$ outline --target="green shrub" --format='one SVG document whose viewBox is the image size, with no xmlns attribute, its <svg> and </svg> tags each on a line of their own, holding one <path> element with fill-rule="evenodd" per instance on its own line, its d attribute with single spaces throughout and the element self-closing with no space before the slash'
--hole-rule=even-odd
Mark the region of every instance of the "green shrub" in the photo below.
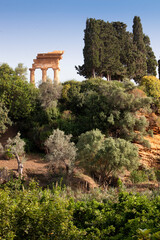
<svg viewBox="0 0 160 240">
<path fill-rule="evenodd" d="M 149 136 L 154 137 L 153 130 L 149 129 L 148 132 Z"/>
<path fill-rule="evenodd" d="M 145 170 L 145 171 L 148 177 L 148 180 L 151 181 L 156 181 L 156 170 L 152 168 L 148 169 Z"/>
<path fill-rule="evenodd" d="M 80 83 L 78 82 L 72 82 L 64 84 L 64 87 L 62 91 L 62 97 L 61 101 L 63 110 L 70 110 L 75 117 L 79 134 L 95 129 L 100 129 L 102 133 L 115 137 L 126 139 L 124 140 L 134 141 L 139 133 L 140 131 L 143 135 L 148 124 L 144 116 L 139 116 L 137 113 L 143 109 L 143 113 L 144 111 L 150 108 L 151 99 L 147 97 L 135 96 L 130 90 L 135 87 L 129 83 L 128 85 L 124 83 L 120 83 L 116 81 L 112 81 L 108 82 L 101 79 L 97 79 L 93 80 L 89 79 Z M 78 132 L 74 132 L 75 135 Z"/>
<path fill-rule="evenodd" d="M 3 102 L 9 111 L 9 116 L 12 121 L 22 121 L 22 120 L 30 118 L 33 114 L 36 109 L 37 105 L 38 95 L 39 91 L 33 85 L 22 79 L 6 64 L 2 64 L 0 67 L 0 96 Z"/>
<path fill-rule="evenodd" d="M 4 190 L 0 189 L 0 212 L 1 216 L 0 221 L 0 235 L 1 239 L 5 240 L 14 239 L 18 240 L 23 239 L 31 240 L 34 239 L 60 239 L 83 239 L 83 231 L 79 230 L 73 225 L 72 218 L 73 208 L 74 206 L 71 200 L 66 198 L 64 200 L 60 195 L 60 191 L 55 189 L 52 191 L 48 189 L 43 190 L 36 185 L 38 184 L 31 183 L 29 189 L 11 191 L 7 186 Z"/>
<path fill-rule="evenodd" d="M 130 175 L 130 178 L 133 183 L 138 183 L 148 181 L 155 181 L 156 179 L 156 173 L 154 169 L 145 169 L 143 170 L 133 170 Z"/>
<path fill-rule="evenodd" d="M 145 171 L 141 170 L 133 170 L 130 175 L 130 178 L 133 183 L 137 183 L 144 182 L 148 180 L 147 173 L 146 175 Z"/>
<path fill-rule="evenodd" d="M 7 148 L 6 150 L 5 148 L 4 157 L 6 160 L 13 159 L 14 157 L 13 153 L 11 152 L 11 148 Z"/>
<path fill-rule="evenodd" d="M 105 138 L 105 134 L 102 134 L 100 130 L 96 129 L 96 130 L 89 131 L 85 133 L 80 135 L 79 140 L 77 144 L 78 151 L 77 152 L 77 163 L 85 169 L 87 173 L 91 174 L 98 175 L 102 183 L 105 183 L 108 177 L 125 168 L 129 170 L 137 168 L 139 163 L 138 160 L 138 148 L 133 144 L 123 139 L 117 138 L 111 138 L 113 137 Z"/>
<path fill-rule="evenodd" d="M 152 97 L 153 99 L 154 104 L 156 108 L 157 112 L 159 112 L 160 104 L 159 100 L 160 94 L 160 83 L 159 79 L 154 76 L 144 76 L 141 80 L 141 82 L 140 87 L 146 92 L 147 96 Z"/>
<path fill-rule="evenodd" d="M 29 140 L 30 139 L 24 138 L 22 139 L 25 143 L 24 149 L 26 153 L 31 153 L 29 152 L 33 151 L 33 143 Z"/>
<path fill-rule="evenodd" d="M 160 209 L 160 196 L 150 198 L 144 195 L 122 192 L 113 198 L 106 198 L 104 202 L 103 200 L 98 201 L 93 198 L 80 201 L 68 196 L 66 190 L 59 187 L 55 187 L 51 190 L 47 189 L 42 190 L 36 182 L 32 181 L 28 187 L 23 185 L 20 179 L 17 182 L 5 185 L 0 190 L 0 239 L 7 240 L 19 240 L 23 239 L 32 240 L 49 240 L 53 239 L 62 240 L 113 240 L 148 239 L 149 235 L 151 239 L 158 240 L 160 231 L 159 221 Z"/>
<path fill-rule="evenodd" d="M 160 95 L 160 83 L 159 79 L 154 76 L 144 76 L 141 80 L 141 81 L 140 85 L 143 90 L 147 93 L 147 95 L 152 97 L 156 99 L 159 99 Z"/>
<path fill-rule="evenodd" d="M 156 170 L 155 174 L 156 176 L 157 181 L 160 182 L 160 170 Z"/>
<path fill-rule="evenodd" d="M 72 135 L 65 135 L 64 132 L 58 129 L 55 129 L 52 133 L 47 139 L 44 144 L 47 150 L 46 159 L 52 164 L 50 165 L 56 166 L 56 168 L 62 167 L 64 164 L 66 171 L 67 176 L 68 174 L 71 170 L 73 166 L 76 155 L 76 152 L 77 150 L 73 141 L 72 143 L 71 140 Z"/>
</svg>

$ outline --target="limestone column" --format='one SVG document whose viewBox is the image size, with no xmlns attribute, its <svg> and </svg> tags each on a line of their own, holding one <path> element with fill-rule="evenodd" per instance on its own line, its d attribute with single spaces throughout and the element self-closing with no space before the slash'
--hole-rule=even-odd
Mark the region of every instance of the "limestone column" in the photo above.
<svg viewBox="0 0 160 240">
<path fill-rule="evenodd" d="M 54 71 L 54 82 L 55 84 L 59 84 L 59 69 L 53 69 Z"/>
<path fill-rule="evenodd" d="M 35 69 L 31 68 L 29 69 L 30 71 L 30 83 L 34 85 L 35 85 Z"/>
<path fill-rule="evenodd" d="M 46 82 L 47 78 L 47 69 L 41 69 L 42 71 L 42 83 L 45 82 Z"/>
</svg>

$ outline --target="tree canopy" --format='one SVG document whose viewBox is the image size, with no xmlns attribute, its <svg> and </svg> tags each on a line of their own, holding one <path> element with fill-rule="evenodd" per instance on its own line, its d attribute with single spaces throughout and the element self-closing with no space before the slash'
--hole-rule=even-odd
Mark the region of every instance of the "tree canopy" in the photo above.
<svg viewBox="0 0 160 240">
<path fill-rule="evenodd" d="M 76 148 L 74 143 L 70 141 L 72 135 L 65 135 L 64 132 L 58 129 L 57 129 L 53 131 L 53 132 L 45 142 L 44 144 L 46 148 L 48 153 L 47 152 L 46 159 L 50 161 L 52 165 L 54 165 L 58 167 L 62 166 L 64 163 L 66 170 L 67 174 L 70 169 L 71 171 L 71 167 L 73 164 L 75 159 L 76 153 Z"/>
<path fill-rule="evenodd" d="M 136 140 L 139 134 L 136 130 L 143 132 L 147 125 L 147 122 L 144 116 L 139 117 L 138 112 L 142 108 L 149 109 L 151 101 L 149 97 L 139 97 L 134 95 L 131 91 L 135 87 L 130 83 L 122 83 L 115 81 L 108 82 L 104 80 L 97 79 L 93 80 L 87 80 L 82 82 L 81 84 L 71 83 L 65 94 L 65 99 L 63 97 L 62 100 L 65 100 L 65 106 L 70 110 L 75 117 L 72 121 L 74 128 L 78 129 L 78 135 L 87 131 L 98 128 L 105 134 L 108 136 L 124 138 L 124 139 L 132 141 Z M 75 127 L 74 122 L 76 125 Z"/>
<path fill-rule="evenodd" d="M 23 63 L 19 63 L 17 67 L 15 68 L 15 72 L 17 76 L 18 76 L 22 79 L 26 81 L 27 79 L 26 74 L 27 76 L 27 67 L 25 67 L 24 68 Z"/>
<path fill-rule="evenodd" d="M 28 116 L 32 114 L 36 107 L 36 101 L 38 94 L 38 90 L 33 86 L 26 81 L 25 81 L 19 76 L 17 76 L 16 72 L 6 64 L 2 64 L 0 67 L 0 96 L 1 102 L 2 100 L 9 111 L 9 117 L 14 121 L 21 120 L 28 117 Z"/>
<path fill-rule="evenodd" d="M 77 144 L 78 152 L 77 159 L 80 165 L 89 173 L 94 175 L 98 174 L 102 182 L 104 182 L 110 174 L 113 174 L 125 167 L 128 169 L 132 169 L 137 168 L 138 164 L 138 149 L 136 146 L 125 140 L 117 138 L 116 139 L 112 138 L 107 138 L 97 129 L 93 130 L 87 132 L 80 135 L 79 140 Z"/>
<path fill-rule="evenodd" d="M 133 33 L 128 32 L 126 29 L 127 25 L 122 22 L 113 22 L 109 23 L 99 19 L 98 20 L 91 18 L 86 20 L 86 28 L 84 31 L 84 50 L 83 48 L 84 64 L 81 66 L 76 66 L 76 69 L 79 74 L 87 78 L 96 77 L 106 77 L 108 81 L 112 79 L 121 80 L 127 78 L 131 79 L 132 78 L 139 82 L 142 77 L 147 74 L 156 75 L 156 70 L 157 62 L 154 54 L 150 45 L 150 41 L 149 37 L 144 34 L 140 18 L 141 17 L 135 16 L 133 20 Z"/>
</svg>

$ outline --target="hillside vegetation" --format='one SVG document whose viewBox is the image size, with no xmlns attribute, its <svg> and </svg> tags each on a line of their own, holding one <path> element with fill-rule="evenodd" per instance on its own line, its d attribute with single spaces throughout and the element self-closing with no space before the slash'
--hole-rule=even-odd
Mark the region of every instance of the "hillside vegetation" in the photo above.
<svg viewBox="0 0 160 240">
<path fill-rule="evenodd" d="M 37 88 L 26 81 L 26 70 L 21 63 L 14 70 L 7 64 L 1 64 L 0 69 L 0 174 L 0 239 L 6 240 L 33 239 L 60 239 L 117 240 L 128 239 L 160 239 L 160 227 L 159 223 L 160 205 L 159 189 L 160 175 L 160 80 L 155 77 L 157 63 L 150 45 L 150 38 L 143 33 L 140 17 L 135 17 L 133 23 L 133 33 L 126 32 L 126 25 L 120 22 L 111 23 L 93 19 L 87 19 L 85 32 L 84 65 L 76 67 L 79 74 L 88 78 L 81 82 L 73 80 L 60 84 L 53 84 L 49 81 L 41 83 Z M 36 178 L 37 182 L 31 178 Z M 8 169 L 3 167 L 7 165 Z"/>
<path fill-rule="evenodd" d="M 146 196 L 124 193 L 131 183 L 135 185 L 140 182 L 159 181 L 158 162 L 158 148 L 155 160 L 149 154 L 144 162 L 141 149 L 145 149 L 146 154 L 151 152 L 150 147 L 153 153 L 153 146 L 149 142 L 150 138 L 156 141 L 158 135 L 154 136 L 153 132 L 158 133 L 159 119 L 159 101 L 157 97 L 158 85 L 154 85 L 154 78 L 150 82 L 151 77 L 144 77 L 140 86 L 135 86 L 132 82 L 107 81 L 100 79 L 91 79 L 79 82 L 73 80 L 57 86 L 50 83 L 42 83 L 37 89 L 21 78 L 7 65 L 2 65 L 4 75 L 0 76 L 1 120 L 1 152 L 8 163 L 16 156 L 17 162 L 15 166 L 18 170 L 19 175 L 22 180 L 13 180 L 1 185 L 0 193 L 1 209 L 0 235 L 2 239 L 108 239 L 139 239 L 143 236 L 148 236 L 152 239 L 159 239 L 159 200 L 158 193 L 153 194 L 148 192 Z M 23 182 L 23 176 L 34 177 L 33 172 L 22 171 L 25 165 L 23 152 L 31 153 L 35 151 L 41 153 L 47 166 L 44 171 L 47 178 L 43 179 L 41 173 L 39 180 L 43 180 L 43 187 L 59 182 L 62 177 L 63 182 L 74 189 L 80 188 L 84 190 L 94 188 L 90 194 L 78 194 L 70 189 L 62 190 L 58 188 L 42 190 L 36 183 L 31 183 L 28 187 L 27 182 Z M 6 139 L 4 133 L 11 123 L 14 135 L 5 135 L 13 139 Z M 117 190 L 110 191 L 108 186 L 117 186 Z M 39 169 L 34 169 L 35 173 L 39 174 Z M 152 185 L 147 184 L 151 190 Z"/>
<path fill-rule="evenodd" d="M 116 177 L 127 170 L 131 172 L 147 166 L 140 161 L 139 152 L 143 145 L 146 149 L 146 153 L 150 147 L 150 143 L 146 137 L 147 135 L 154 136 L 153 131 L 159 127 L 159 81 L 156 77 L 148 76 L 142 77 L 140 86 L 135 86 L 131 81 L 108 81 L 98 78 L 90 79 L 79 82 L 73 80 L 66 82 L 62 85 L 54 85 L 49 82 L 43 83 L 37 88 L 30 84 L 6 64 L 3 64 L 0 68 L 0 74 L 1 122 L 1 153 L 9 159 L 16 157 L 18 165 L 18 171 L 22 178 L 23 172 L 24 152 L 37 152 L 42 153 L 49 166 L 49 171 L 69 181 L 75 170 L 79 169 L 81 174 L 85 174 L 94 179 L 97 184 L 101 186 L 107 186 L 110 182 L 112 177 Z M 14 139 L 12 134 L 12 139 L 5 139 L 5 133 L 10 124 L 15 131 Z M 157 159 L 154 163 L 158 163 Z"/>
</svg>

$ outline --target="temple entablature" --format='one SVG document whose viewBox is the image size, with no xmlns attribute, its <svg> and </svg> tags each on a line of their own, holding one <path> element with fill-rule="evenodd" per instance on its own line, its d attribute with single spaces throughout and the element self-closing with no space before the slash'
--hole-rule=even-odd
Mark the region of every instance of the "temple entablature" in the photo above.
<svg viewBox="0 0 160 240">
<path fill-rule="evenodd" d="M 63 56 L 64 51 L 55 51 L 47 53 L 43 53 L 37 54 L 36 60 L 35 58 L 33 61 L 32 68 L 28 69 L 30 70 L 30 83 L 35 84 L 35 70 L 37 69 L 41 69 L 42 71 L 42 82 L 46 82 L 47 76 L 47 70 L 50 68 L 52 68 L 54 72 L 54 83 L 57 84 L 59 83 L 59 70 L 60 72 L 59 64 L 59 60 L 62 59 L 62 54 Z"/>
</svg>

